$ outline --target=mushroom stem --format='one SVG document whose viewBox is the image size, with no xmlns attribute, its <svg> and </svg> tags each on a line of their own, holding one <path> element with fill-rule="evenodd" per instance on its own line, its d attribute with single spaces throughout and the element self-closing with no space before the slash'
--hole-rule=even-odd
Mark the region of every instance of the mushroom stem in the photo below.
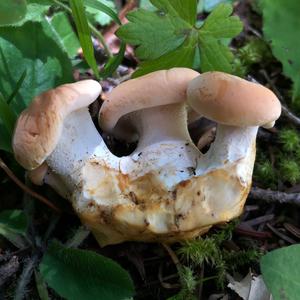
<svg viewBox="0 0 300 300">
<path fill-rule="evenodd" d="M 181 141 L 184 143 L 192 143 L 187 127 L 186 113 L 186 109 L 184 104 L 173 104 L 171 105 L 167 105 L 144 109 L 136 113 L 136 116 L 133 117 L 136 118 L 135 124 L 140 138 L 138 144 L 138 146 L 135 152 L 139 152 L 151 145 L 164 142 L 175 141 Z"/>
<path fill-rule="evenodd" d="M 54 173 L 59 174 L 59 177 L 63 180 L 66 185 L 68 190 L 72 190 L 73 186 L 79 183 L 80 179 L 79 172 L 88 159 L 98 156 L 104 157 L 105 155 L 110 153 L 100 135 L 94 125 L 88 110 L 88 108 L 83 108 L 73 112 L 67 116 L 64 122 L 62 132 L 58 143 L 55 149 L 46 160 L 48 165 Z"/>
<path fill-rule="evenodd" d="M 208 152 L 200 159 L 196 173 L 199 175 L 206 173 L 211 170 L 220 168 L 227 164 L 235 162 L 241 159 L 245 158 L 249 160 L 249 166 L 252 166 L 254 162 L 255 152 L 255 142 L 258 128 L 257 126 L 247 127 L 237 127 L 218 124 L 216 138 L 214 142 L 211 146 Z"/>
</svg>

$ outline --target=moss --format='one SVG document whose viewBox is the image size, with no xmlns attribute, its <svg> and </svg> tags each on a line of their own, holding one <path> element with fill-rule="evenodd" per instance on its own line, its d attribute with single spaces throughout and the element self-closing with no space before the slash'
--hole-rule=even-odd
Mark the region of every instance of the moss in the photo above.
<svg viewBox="0 0 300 300">
<path fill-rule="evenodd" d="M 300 180 L 300 170 L 297 161 L 290 159 L 292 158 L 288 158 L 286 159 L 282 159 L 279 165 L 279 169 L 281 177 L 284 181 L 289 182 L 292 184 L 294 184 Z"/>
<path fill-rule="evenodd" d="M 295 129 L 283 128 L 279 133 L 279 140 L 282 145 L 282 147 L 283 151 L 288 152 L 296 152 L 298 149 L 300 145 L 300 138 L 297 131 Z"/>
</svg>

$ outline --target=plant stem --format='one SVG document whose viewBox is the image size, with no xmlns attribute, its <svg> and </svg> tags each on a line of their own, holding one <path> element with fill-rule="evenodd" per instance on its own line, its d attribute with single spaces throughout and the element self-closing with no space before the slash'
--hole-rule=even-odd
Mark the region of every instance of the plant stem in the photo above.
<svg viewBox="0 0 300 300">
<path fill-rule="evenodd" d="M 8 167 L 0 157 L 0 167 L 7 175 L 10 179 L 14 182 L 26 193 L 37 199 L 45 204 L 52 209 L 58 213 L 61 213 L 61 210 L 58 208 L 46 198 L 44 196 L 40 195 L 34 191 L 33 191 L 29 188 L 15 176 L 15 175 Z"/>
<path fill-rule="evenodd" d="M 103 47 L 105 51 L 108 56 L 109 57 L 113 57 L 113 55 L 110 50 L 106 43 L 104 38 L 100 31 L 98 31 L 89 21 L 88 23 L 89 27 L 94 35 L 98 38 Z M 68 13 L 72 14 L 72 10 L 66 5 L 58 0 L 51 0 L 62 8 L 66 10 Z"/>
</svg>

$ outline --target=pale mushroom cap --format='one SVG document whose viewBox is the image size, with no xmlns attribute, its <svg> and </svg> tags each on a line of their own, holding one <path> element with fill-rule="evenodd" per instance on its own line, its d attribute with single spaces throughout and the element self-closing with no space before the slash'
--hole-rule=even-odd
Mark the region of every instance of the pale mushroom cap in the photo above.
<svg viewBox="0 0 300 300">
<path fill-rule="evenodd" d="M 281 105 L 275 94 L 270 90 L 259 84 L 247 81 L 235 76 L 220 72 L 208 72 L 200 75 L 189 83 L 187 92 L 188 96 L 188 104 L 196 111 L 207 118 L 222 124 L 236 126 L 262 126 L 266 124 L 270 124 L 274 121 L 279 118 L 281 111 Z"/>
<path fill-rule="evenodd" d="M 93 102 L 99 95 L 101 91 L 101 87 L 99 83 L 93 80 L 86 80 L 74 83 L 62 85 L 57 88 L 45 92 L 35 98 L 27 109 L 23 111 L 19 117 L 16 125 L 12 144 L 16 160 L 26 169 L 31 170 L 36 168 L 41 165 L 44 161 L 52 152 L 55 148 L 61 134 L 64 118 L 74 111 L 87 106 Z"/>
<path fill-rule="evenodd" d="M 118 86 L 109 94 L 107 99 L 102 106 L 99 115 L 99 123 L 102 129 L 106 131 L 112 131 L 119 119 L 123 116 L 131 112 L 147 108 L 163 105 L 184 102 L 186 99 L 186 91 L 188 82 L 200 74 L 199 73 L 187 68 L 175 68 L 168 70 L 162 70 L 150 73 L 144 76 L 124 82 Z"/>
</svg>

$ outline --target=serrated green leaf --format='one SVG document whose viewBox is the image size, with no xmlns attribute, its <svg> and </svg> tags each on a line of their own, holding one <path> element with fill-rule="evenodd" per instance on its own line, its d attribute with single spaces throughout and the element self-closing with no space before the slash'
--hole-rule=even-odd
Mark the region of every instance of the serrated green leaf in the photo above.
<svg viewBox="0 0 300 300">
<path fill-rule="evenodd" d="M 53 31 L 53 35 L 58 44 L 61 46 L 64 51 L 68 54 L 69 58 L 74 58 L 77 53 L 80 46 L 79 40 L 74 32 L 72 27 L 67 16 L 65 12 L 62 12 L 55 14 L 49 21 L 50 26 L 48 27 Z"/>
<path fill-rule="evenodd" d="M 86 6 L 86 11 L 89 18 L 92 22 L 93 23 L 97 23 L 103 26 L 108 25 L 111 21 L 111 17 L 106 13 L 96 8 L 91 7 L 86 5 L 86 1 L 84 1 L 84 2 Z M 110 0 L 94 0 L 97 2 L 103 5 L 105 5 L 109 8 L 116 13 L 116 8 L 114 2 Z"/>
<path fill-rule="evenodd" d="M 202 72 L 213 71 L 220 71 L 230 73 L 232 72 L 232 62 L 234 57 L 232 53 L 227 46 L 223 45 L 220 41 L 209 37 L 204 38 L 200 38 L 200 45 L 199 49 L 202 62 L 201 67 Z"/>
<path fill-rule="evenodd" d="M 275 57 L 282 63 L 284 74 L 292 80 L 294 85 L 293 94 L 293 100 L 300 96 L 300 54 L 299 50 L 300 46 L 300 36 L 299 32 L 300 24 L 300 6 L 298 0 L 262 0 L 263 18 L 263 29 L 266 39 L 270 41 L 272 50 Z"/>
<path fill-rule="evenodd" d="M 117 35 L 124 41 L 136 46 L 136 56 L 142 60 L 136 73 L 135 76 L 139 76 L 146 73 L 165 68 L 170 68 L 178 66 L 191 68 L 200 65 L 201 71 L 216 70 L 231 73 L 233 70 L 232 66 L 233 56 L 227 44 L 229 40 L 241 32 L 242 28 L 242 24 L 238 17 L 232 16 L 232 6 L 228 4 L 221 4 L 216 7 L 203 23 L 201 27 L 197 29 L 196 22 L 196 15 L 197 1 L 151 0 L 151 2 L 159 10 L 155 12 L 140 9 L 127 15 L 130 22 L 118 29 Z M 188 58 L 184 58 L 187 55 L 193 56 Z M 196 42 L 190 42 L 195 40 L 197 34 Z"/>
<path fill-rule="evenodd" d="M 206 19 L 203 25 L 200 30 L 199 35 L 208 35 L 217 39 L 227 38 L 231 38 L 237 35 L 241 32 L 242 28 L 242 24 L 238 17 L 234 16 L 230 16 L 233 10 L 231 5 L 227 4 L 221 4 L 216 7 Z M 202 38 L 205 39 L 205 37 Z"/>
<path fill-rule="evenodd" d="M 83 0 L 69 0 L 70 6 L 72 10 L 72 14 L 76 27 L 78 33 L 79 39 L 83 52 L 85 58 L 89 65 L 92 69 L 96 77 L 99 78 L 99 73 L 97 63 L 94 54 L 94 50 L 91 38 L 91 34 L 87 18 L 85 14 L 85 10 Z"/>
<path fill-rule="evenodd" d="M 173 1 L 167 0 L 150 0 L 151 3 L 160 10 L 165 11 L 163 12 L 168 13 L 171 15 L 180 17 L 183 20 L 193 26 L 196 21 L 197 5 L 197 0 L 171 0 Z"/>
<path fill-rule="evenodd" d="M 175 49 L 183 43 L 186 38 L 187 32 L 191 31 L 192 27 L 177 16 L 172 16 L 167 13 L 165 14 L 139 9 L 139 10 L 132 12 L 127 15 L 127 18 L 130 22 L 122 26 L 117 32 L 117 36 L 127 43 L 137 46 L 136 53 L 137 57 L 143 60 L 152 60 L 157 58 L 162 55 Z"/>
<path fill-rule="evenodd" d="M 26 0 L 1 0 L 0 3 L 0 26 L 3 26 L 12 25 L 16 23 L 21 21 L 25 17 L 27 8 L 26 5 Z"/>
<path fill-rule="evenodd" d="M 264 280 L 274 299 L 274 300 L 287 299 L 299 299 L 300 289 L 300 245 L 291 245 L 293 246 L 286 247 L 272 251 L 262 257 L 260 264 Z"/>
<path fill-rule="evenodd" d="M 44 91 L 64 83 L 72 81 L 72 73 L 71 64 L 68 58 L 62 51 L 55 41 L 47 33 L 47 21 L 43 24 L 28 22 L 21 27 L 5 27 L 0 28 L 0 91 L 7 100 L 15 89 L 17 83 L 26 69 L 27 73 L 26 76 L 16 96 L 13 100 L 10 106 L 16 113 L 21 112 L 30 102 L 34 97 Z"/>
<path fill-rule="evenodd" d="M 127 272 L 112 260 L 97 254 L 91 251 L 66 248 L 57 242 L 52 242 L 42 260 L 40 267 L 40 271 L 47 284 L 57 292 L 63 298 L 75 300 L 92 300 L 99 299 L 112 300 L 125 299 L 131 297 L 134 292 L 133 284 Z"/>
<path fill-rule="evenodd" d="M 20 210 L 6 210 L 1 212 L 0 213 L 0 235 L 2 235 L 6 238 L 12 243 L 16 246 L 20 248 L 24 247 L 25 243 L 22 237 L 26 232 L 28 224 L 28 221 L 26 216 L 24 212 Z"/>
<path fill-rule="evenodd" d="M 162 56 L 155 60 L 144 62 L 140 64 L 138 70 L 133 74 L 133 78 L 141 76 L 154 71 L 165 69 L 169 69 L 173 67 L 188 67 L 192 68 L 194 61 L 195 53 L 196 49 L 195 45 L 197 45 L 197 40 L 194 36 L 194 38 L 190 38 L 184 42 L 184 44 L 172 51 Z"/>
</svg>

